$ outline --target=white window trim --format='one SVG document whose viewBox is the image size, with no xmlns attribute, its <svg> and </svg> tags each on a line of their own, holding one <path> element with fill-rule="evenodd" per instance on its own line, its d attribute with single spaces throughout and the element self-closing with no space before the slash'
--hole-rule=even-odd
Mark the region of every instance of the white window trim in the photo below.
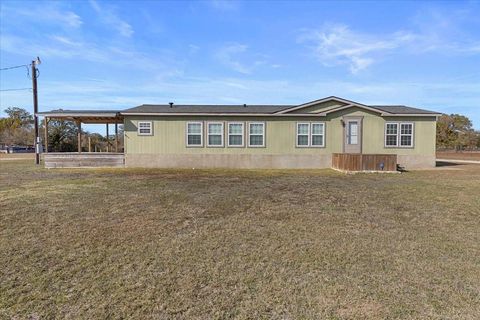
<svg viewBox="0 0 480 320">
<path fill-rule="evenodd" d="M 384 147 L 387 148 L 397 148 L 398 146 L 398 140 L 399 124 L 396 122 L 387 122 L 385 123 L 384 132 Z M 387 126 L 392 124 L 395 124 L 397 127 L 396 140 L 396 144 L 394 145 L 387 145 Z M 390 134 L 388 135 L 392 135 L 394 134 Z"/>
<path fill-rule="evenodd" d="M 316 148 L 323 148 L 325 147 L 326 133 L 325 135 L 326 130 L 326 126 L 325 122 L 311 122 L 310 129 L 310 143 L 311 147 Z M 314 134 L 313 131 L 313 125 L 316 124 L 321 124 L 323 128 L 322 134 Z M 322 143 L 321 145 L 313 145 L 313 136 L 323 136 Z"/>
<path fill-rule="evenodd" d="M 308 122 L 297 122 L 296 125 L 296 147 L 299 148 L 306 148 L 310 147 L 310 143 L 311 141 L 310 137 L 311 129 L 311 124 Z M 298 139 L 299 135 L 305 136 L 306 135 L 307 137 L 307 144 L 305 145 L 299 145 L 298 143 Z M 299 129 L 300 125 L 307 125 L 308 127 L 308 129 L 307 134 L 303 134 L 299 134 Z"/>
<path fill-rule="evenodd" d="M 225 136 L 224 132 L 225 128 L 224 126 L 224 122 L 212 121 L 211 122 L 207 122 L 206 129 L 207 135 L 206 140 L 207 138 L 207 147 L 216 148 L 223 148 L 225 144 L 224 141 L 224 136 Z M 211 124 L 220 124 L 221 126 L 221 145 L 211 145 L 209 142 L 209 136 L 211 135 L 209 132 L 209 125 Z M 211 134 L 214 135 L 218 135 L 216 134 Z"/>
<path fill-rule="evenodd" d="M 137 126 L 137 135 L 142 136 L 152 136 L 153 134 L 153 122 L 151 121 L 138 121 Z M 140 125 L 142 124 L 149 124 L 150 130 L 150 132 L 148 133 L 141 133 L 140 130 Z M 144 129 L 146 128 L 141 128 Z"/>
<path fill-rule="evenodd" d="M 296 123 L 296 127 L 295 144 L 297 148 L 324 148 L 325 146 L 326 134 L 326 124 L 325 122 L 321 122 L 315 121 L 317 122 L 298 122 Z M 299 131 L 298 129 L 300 124 L 307 124 L 308 126 L 308 134 L 300 134 L 303 135 L 307 135 L 308 137 L 308 145 L 299 145 L 298 142 Z M 312 129 L 314 124 L 320 124 L 324 127 L 323 128 L 322 134 L 313 134 L 313 130 Z M 313 145 L 313 136 L 323 136 L 323 140 L 321 145 Z"/>
<path fill-rule="evenodd" d="M 185 131 L 185 142 L 187 147 L 203 147 L 203 122 L 201 121 L 188 121 L 190 122 L 186 122 Z M 197 134 L 189 134 L 188 129 L 189 124 L 200 124 L 200 144 L 190 144 L 188 143 L 188 139 L 189 135 L 199 135 Z"/>
<path fill-rule="evenodd" d="M 413 148 L 414 146 L 414 127 L 415 127 L 413 122 L 400 122 L 399 125 L 399 129 L 398 146 L 401 148 Z M 411 125 L 412 129 L 412 133 L 410 134 L 402 134 L 401 132 L 401 128 L 403 124 Z M 409 145 L 401 145 L 401 137 L 403 136 L 411 136 L 411 144 Z"/>
<path fill-rule="evenodd" d="M 384 147 L 387 148 L 414 148 L 415 131 L 415 127 L 414 122 L 387 122 L 385 123 L 384 132 Z M 387 125 L 389 125 L 390 124 L 395 124 L 397 127 L 396 141 L 396 145 L 387 145 Z M 412 134 L 401 134 L 401 125 L 403 124 L 410 124 L 412 127 Z M 401 136 L 407 136 L 407 135 L 412 137 L 411 141 L 411 145 L 402 146 L 401 143 Z"/>
<path fill-rule="evenodd" d="M 265 147 L 266 143 L 265 130 L 266 125 L 265 122 L 260 122 L 256 121 L 254 122 L 248 122 L 248 147 L 255 148 L 260 148 Z M 250 130 L 250 125 L 252 124 L 262 124 L 262 134 L 263 138 L 262 140 L 263 144 L 261 145 L 251 145 L 250 142 L 251 133 Z M 259 134 L 255 134 L 253 135 L 257 135 Z"/>
<path fill-rule="evenodd" d="M 243 122 L 227 122 L 227 129 L 226 127 L 227 133 L 227 146 L 229 147 L 236 148 L 240 148 L 245 147 L 245 123 Z M 230 142 L 230 137 L 231 135 L 236 136 L 240 134 L 231 134 L 230 131 L 230 124 L 240 124 L 242 127 L 241 135 L 242 139 L 242 144 L 240 145 L 231 145 Z"/>
</svg>

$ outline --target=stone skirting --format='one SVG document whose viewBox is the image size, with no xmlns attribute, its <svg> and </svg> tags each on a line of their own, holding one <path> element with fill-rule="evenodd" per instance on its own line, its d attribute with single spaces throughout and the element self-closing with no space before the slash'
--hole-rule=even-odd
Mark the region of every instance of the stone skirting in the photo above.
<svg viewBox="0 0 480 320">
<path fill-rule="evenodd" d="M 408 170 L 413 169 L 421 169 L 434 168 L 436 165 L 436 156 L 434 155 L 402 155 L 398 154 L 397 157 L 397 163 L 401 166 Z"/>
<path fill-rule="evenodd" d="M 233 168 L 256 169 L 308 169 L 331 168 L 331 155 L 274 155 L 270 154 L 266 155 L 250 154 L 233 155 L 229 154 L 125 154 L 125 167 L 149 167 L 172 168 Z"/>
</svg>

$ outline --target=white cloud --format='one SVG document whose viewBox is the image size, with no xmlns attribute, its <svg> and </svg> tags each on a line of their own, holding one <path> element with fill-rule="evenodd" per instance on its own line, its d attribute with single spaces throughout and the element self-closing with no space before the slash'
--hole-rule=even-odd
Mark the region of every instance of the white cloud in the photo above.
<svg viewBox="0 0 480 320">
<path fill-rule="evenodd" d="M 355 30 L 345 24 L 325 24 L 321 29 L 306 29 L 301 31 L 298 41 L 309 46 L 316 58 L 325 66 L 333 66 L 344 65 L 349 67 L 350 71 L 354 74 L 366 69 L 372 65 L 392 54 L 415 55 L 427 54 L 443 55 L 460 58 L 467 55 L 476 55 L 480 53 L 480 38 L 471 30 L 477 30 L 480 22 L 474 11 L 462 10 L 441 11 L 433 8 L 428 8 L 417 13 L 410 21 L 406 21 L 404 28 L 395 32 L 385 33 L 368 33 Z"/>
<path fill-rule="evenodd" d="M 190 44 L 188 45 L 189 51 L 190 54 L 194 54 L 198 52 L 200 49 L 200 47 L 196 45 L 192 44 Z"/>
<path fill-rule="evenodd" d="M 42 5 L 35 5 L 31 6 L 27 9 L 20 7 L 11 7 L 2 5 L 2 18 L 15 22 L 15 20 L 21 17 L 32 19 L 30 23 L 36 23 L 41 22 L 51 24 L 55 24 L 70 28 L 79 28 L 83 23 L 81 17 L 72 11 L 63 9 L 59 4 L 61 3 L 53 2 L 51 3 L 42 3 Z"/>
<path fill-rule="evenodd" d="M 256 69 L 263 66 L 264 67 L 277 68 L 281 65 L 273 64 L 269 64 L 269 56 L 259 53 L 251 52 L 248 46 L 244 44 L 234 43 L 229 43 L 218 49 L 214 55 L 215 59 L 225 66 L 231 69 L 236 72 L 244 74 L 251 74 Z"/>
<path fill-rule="evenodd" d="M 248 46 L 243 44 L 230 44 L 223 47 L 218 50 L 216 54 L 216 58 L 223 64 L 229 67 L 235 71 L 244 74 L 250 74 L 252 71 L 251 67 L 245 65 L 238 60 L 238 55 L 244 53 L 248 50 Z"/>
<path fill-rule="evenodd" d="M 174 75 L 182 74 L 182 66 L 184 62 L 173 54 L 168 51 L 161 51 L 157 50 L 146 53 L 139 51 L 127 44 L 113 44 L 107 41 L 94 42 L 81 40 L 61 35 L 51 35 L 42 39 L 29 39 L 2 33 L 0 34 L 1 52 L 7 52 L 15 55 L 31 57 L 40 56 L 45 63 L 59 59 L 68 60 L 72 63 L 79 61 L 87 61 L 99 64 L 99 68 L 104 68 L 105 70 L 109 67 L 115 66 L 117 70 L 136 70 L 140 72 L 154 73 L 168 77 Z"/>
<path fill-rule="evenodd" d="M 134 32 L 133 27 L 128 23 L 122 19 L 117 15 L 112 7 L 103 6 L 103 7 L 99 5 L 97 1 L 93 0 L 88 0 L 91 6 L 98 15 L 101 21 L 106 25 L 114 29 L 121 35 L 125 37 L 131 37 Z"/>
<path fill-rule="evenodd" d="M 399 32 L 381 37 L 353 31 L 347 25 L 327 25 L 319 30 L 306 30 L 299 38 L 300 42 L 308 44 L 312 46 L 315 54 L 322 64 L 327 66 L 338 65 L 348 65 L 352 73 L 356 73 L 361 70 L 365 69 L 375 62 L 382 54 L 389 52 L 411 41 L 416 37 L 412 34 L 403 32 Z"/>
<path fill-rule="evenodd" d="M 239 7 L 239 3 L 238 1 L 228 0 L 209 0 L 207 3 L 213 8 L 217 10 L 224 11 L 233 11 L 238 9 Z"/>
<path fill-rule="evenodd" d="M 81 43 L 75 41 L 67 37 L 58 35 L 52 35 L 51 38 L 56 41 L 69 46 L 81 46 Z"/>
</svg>

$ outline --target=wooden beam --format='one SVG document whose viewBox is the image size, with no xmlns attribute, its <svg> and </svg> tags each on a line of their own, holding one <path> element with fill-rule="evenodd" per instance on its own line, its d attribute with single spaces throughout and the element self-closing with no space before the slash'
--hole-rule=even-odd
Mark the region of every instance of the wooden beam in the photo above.
<svg viewBox="0 0 480 320">
<path fill-rule="evenodd" d="M 91 138 L 92 137 L 88 136 L 88 151 L 90 154 L 91 150 Z"/>
<path fill-rule="evenodd" d="M 115 152 L 118 153 L 118 123 L 115 123 Z"/>
<path fill-rule="evenodd" d="M 44 119 L 44 127 L 45 125 L 44 132 L 44 141 L 45 153 L 48 153 L 48 125 L 49 119 L 50 118 L 46 117 Z"/>
<path fill-rule="evenodd" d="M 107 147 L 106 151 L 109 152 L 109 147 L 110 143 L 109 136 L 109 126 L 107 122 L 106 127 L 106 133 L 107 145 L 106 149 Z"/>
<path fill-rule="evenodd" d="M 81 130 L 81 122 L 79 121 L 77 121 L 78 133 L 77 132 L 78 148 L 78 153 L 81 153 L 82 152 L 81 147 L 81 141 L 82 137 Z"/>
</svg>

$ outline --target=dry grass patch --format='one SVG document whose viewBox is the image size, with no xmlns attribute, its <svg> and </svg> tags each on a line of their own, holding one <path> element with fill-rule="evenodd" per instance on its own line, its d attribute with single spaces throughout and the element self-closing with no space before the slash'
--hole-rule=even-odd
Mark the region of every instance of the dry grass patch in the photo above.
<svg viewBox="0 0 480 320">
<path fill-rule="evenodd" d="M 480 313 L 480 165 L 461 166 L 461 170 L 417 172 L 394 175 L 361 174 L 345 175 L 328 170 L 306 171 L 153 170 L 149 169 L 49 170 L 37 168 L 27 161 L 0 162 L 0 316 L 26 318 L 30 317 L 72 319 L 85 318 L 229 318 L 326 319 L 390 318 L 475 319 Z"/>
</svg>

